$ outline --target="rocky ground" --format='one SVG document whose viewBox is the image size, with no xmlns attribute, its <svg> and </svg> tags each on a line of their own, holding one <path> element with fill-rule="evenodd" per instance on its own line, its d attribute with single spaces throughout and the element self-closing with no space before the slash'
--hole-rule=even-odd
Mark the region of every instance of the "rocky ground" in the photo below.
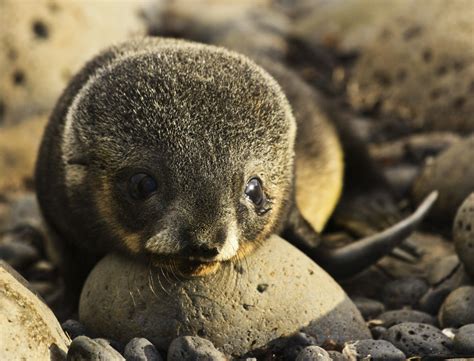
<svg viewBox="0 0 474 361">
<path fill-rule="evenodd" d="M 332 1 L 308 0 L 299 2 L 273 1 L 226 3 L 178 0 L 123 3 L 121 9 L 104 6 L 93 9 L 79 3 L 40 1 L 26 7 L 13 1 L 0 2 L 0 13 L 9 14 L 0 34 L 0 42 L 6 51 L 0 54 L 0 68 L 7 70 L 0 75 L 0 260 L 0 315 L 0 339 L 13 340 L 5 346 L 0 344 L 0 359 L 14 359 L 22 352 L 32 359 L 48 359 L 34 346 L 56 344 L 50 354 L 59 359 L 82 360 L 179 360 L 188 359 L 209 360 L 244 359 L 273 360 L 402 360 L 413 357 L 437 359 L 474 357 L 474 158 L 474 24 L 474 7 L 469 0 L 432 1 L 429 6 L 421 6 L 419 1 L 400 0 L 388 3 L 363 0 Z M 195 290 L 206 293 L 206 286 L 187 282 L 183 288 L 162 287 L 173 279 L 157 274 L 106 257 L 88 281 L 78 315 L 63 299 L 64 285 L 39 214 L 32 186 L 32 168 L 41 129 L 61 90 L 79 66 L 102 47 L 133 34 L 170 35 L 226 46 L 256 58 L 269 57 L 298 72 L 336 110 L 368 145 L 370 153 L 388 179 L 401 212 L 410 209 L 433 190 L 439 190 L 439 199 L 422 228 L 405 242 L 405 246 L 362 273 L 337 283 L 297 251 L 288 249 L 277 240 L 271 251 L 309 263 L 307 267 L 296 261 L 286 268 L 267 263 L 263 252 L 215 281 L 244 280 L 219 296 L 210 294 L 190 303 L 202 313 L 189 319 L 189 327 L 176 338 L 173 320 L 191 307 L 171 301 Z M 359 234 L 334 222 L 324 237 L 334 240 Z M 108 279 L 111 266 L 133 270 L 122 279 Z M 143 282 L 143 289 L 136 287 L 128 298 L 119 295 L 126 285 Z M 172 316 L 167 324 L 158 306 L 164 306 Z M 259 277 L 253 277 L 248 271 L 260 267 Z M 203 317 L 206 328 L 191 321 Z M 149 276 L 158 283 L 148 291 Z M 114 299 L 124 299 L 123 305 L 117 308 Z M 237 300 L 234 306 L 226 305 L 225 299 Z"/>
</svg>

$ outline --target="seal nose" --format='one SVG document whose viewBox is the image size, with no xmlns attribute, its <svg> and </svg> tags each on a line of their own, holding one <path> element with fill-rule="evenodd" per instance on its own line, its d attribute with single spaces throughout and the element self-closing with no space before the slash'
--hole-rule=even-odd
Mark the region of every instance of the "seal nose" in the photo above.
<svg viewBox="0 0 474 361">
<path fill-rule="evenodd" d="M 217 256 L 219 253 L 219 249 L 216 247 L 205 245 L 193 245 L 189 247 L 189 249 L 192 255 L 195 256 L 207 258 L 211 258 Z"/>
</svg>

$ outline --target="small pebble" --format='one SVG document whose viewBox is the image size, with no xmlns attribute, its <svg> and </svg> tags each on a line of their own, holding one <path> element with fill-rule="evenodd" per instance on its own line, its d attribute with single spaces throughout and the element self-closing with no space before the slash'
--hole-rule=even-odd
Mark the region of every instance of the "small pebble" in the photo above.
<svg viewBox="0 0 474 361">
<path fill-rule="evenodd" d="M 391 327 L 384 335 L 383 338 L 405 353 L 406 357 L 419 356 L 448 357 L 453 355 L 452 349 L 454 343 L 437 328 L 431 325 L 418 323 L 402 323 Z"/>
<path fill-rule="evenodd" d="M 112 361 L 124 361 L 125 359 L 122 355 L 111 346 L 104 342 L 93 340 L 85 336 L 79 336 L 73 340 L 70 346 L 67 356 L 67 361 L 105 361 L 103 360 Z"/>
<path fill-rule="evenodd" d="M 336 351 L 327 351 L 328 355 L 330 356 L 331 360 L 336 361 L 349 361 L 349 359 L 344 355 L 340 352 Z"/>
<path fill-rule="evenodd" d="M 446 299 L 441 307 L 438 317 L 439 317 L 439 321 L 442 328 L 451 327 L 458 327 L 472 323 L 474 323 L 474 286 L 463 286 L 453 291 Z"/>
<path fill-rule="evenodd" d="M 366 321 L 376 317 L 380 314 L 385 311 L 385 307 L 383 303 L 375 300 L 363 297 L 356 297 L 352 298 L 352 299 Z"/>
<path fill-rule="evenodd" d="M 370 330 L 372 334 L 372 337 L 377 340 L 382 338 L 385 333 L 387 330 L 387 328 L 382 326 L 374 326 L 376 327 L 372 327 Z"/>
<path fill-rule="evenodd" d="M 173 340 L 169 347 L 167 361 L 197 360 L 216 361 L 226 361 L 226 357 L 219 351 L 218 351 L 210 341 L 196 336 L 182 336 L 184 337 L 179 337 Z"/>
<path fill-rule="evenodd" d="M 471 194 L 462 204 L 458 210 L 454 221 L 453 232 L 455 249 L 460 259 L 463 263 L 467 272 L 474 277 L 474 193 Z"/>
<path fill-rule="evenodd" d="M 294 360 L 303 349 L 310 346 L 318 345 L 317 340 L 313 337 L 303 332 L 298 332 L 288 337 L 285 337 L 280 340 L 275 340 L 273 349 L 277 352 L 281 353 L 283 358 L 289 360 Z"/>
<path fill-rule="evenodd" d="M 62 329 L 67 333 L 72 340 L 79 336 L 87 335 L 88 333 L 86 327 L 79 322 L 79 321 L 72 319 L 68 319 L 61 324 Z"/>
<path fill-rule="evenodd" d="M 161 356 L 152 343 L 145 338 L 133 338 L 126 346 L 124 352 L 124 356 L 127 361 L 161 361 L 163 360 Z"/>
<path fill-rule="evenodd" d="M 454 339 L 454 348 L 457 353 L 464 355 L 474 356 L 474 324 L 469 324 L 464 326 L 459 329 Z"/>
<path fill-rule="evenodd" d="M 428 284 L 424 279 L 413 277 L 398 279 L 389 283 L 384 287 L 383 294 L 383 300 L 388 309 L 400 309 L 406 306 L 416 306 L 420 298 L 426 293 L 429 288 Z"/>
<path fill-rule="evenodd" d="M 327 351 L 317 346 L 309 346 L 305 348 L 297 355 L 296 361 L 331 361 L 331 359 Z"/>
<path fill-rule="evenodd" d="M 402 361 L 406 359 L 405 354 L 391 343 L 384 340 L 363 340 L 352 343 L 347 343 L 342 353 L 350 359 L 369 359 L 372 361 Z"/>
<path fill-rule="evenodd" d="M 437 322 L 435 317 L 431 315 L 421 311 L 405 309 L 403 310 L 394 310 L 385 312 L 379 315 L 377 319 L 382 321 L 381 326 L 388 328 L 400 323 L 409 322 L 423 323 L 432 325 L 436 326 Z"/>
</svg>

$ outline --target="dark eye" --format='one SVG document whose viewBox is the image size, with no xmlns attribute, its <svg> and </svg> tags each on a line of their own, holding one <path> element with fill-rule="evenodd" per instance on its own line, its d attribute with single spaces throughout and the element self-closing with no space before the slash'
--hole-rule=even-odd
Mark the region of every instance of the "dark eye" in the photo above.
<svg viewBox="0 0 474 361">
<path fill-rule="evenodd" d="M 265 196 L 260 179 L 255 177 L 251 179 L 250 179 L 246 187 L 245 192 L 246 196 L 257 206 L 259 207 L 263 205 L 265 201 Z"/>
<path fill-rule="evenodd" d="M 129 191 L 131 196 L 136 199 L 145 199 L 157 190 L 157 184 L 155 179 L 151 176 L 147 174 L 143 173 L 139 173 L 132 176 L 129 181 Z"/>
</svg>

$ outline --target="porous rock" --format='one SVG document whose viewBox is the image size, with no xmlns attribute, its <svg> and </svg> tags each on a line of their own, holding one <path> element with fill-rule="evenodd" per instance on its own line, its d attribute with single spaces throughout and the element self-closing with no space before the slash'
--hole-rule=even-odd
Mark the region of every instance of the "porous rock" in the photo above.
<svg viewBox="0 0 474 361">
<path fill-rule="evenodd" d="M 463 262 L 465 270 L 474 277 L 474 193 L 471 193 L 463 203 L 457 212 L 454 222 L 453 230 L 454 242 L 456 251 L 460 260 Z"/>
<path fill-rule="evenodd" d="M 428 160 L 416 181 L 413 188 L 413 195 L 416 202 L 420 201 L 433 190 L 438 190 L 439 196 L 437 201 L 432 208 L 428 217 L 441 223 L 442 224 L 451 226 L 457 210 L 462 203 L 473 190 L 473 186 L 471 181 L 474 177 L 474 136 L 471 136 L 466 139 L 452 146 L 433 159 Z"/>
<path fill-rule="evenodd" d="M 124 356 L 127 361 L 163 361 L 162 357 L 151 342 L 144 338 L 133 338 L 126 346 L 124 352 Z"/>
<path fill-rule="evenodd" d="M 424 312 L 415 310 L 407 309 L 400 310 L 394 310 L 385 312 L 381 314 L 376 318 L 382 322 L 381 326 L 388 328 L 401 323 L 408 322 L 412 322 L 429 324 L 435 326 L 437 322 L 435 317 L 431 315 Z"/>
<path fill-rule="evenodd" d="M 370 334 L 358 310 L 341 288 L 331 277 L 305 255 L 288 243 L 277 236 L 272 236 L 258 249 L 241 262 L 226 265 L 215 274 L 203 277 L 176 278 L 160 269 L 116 255 L 106 256 L 92 271 L 84 287 L 80 300 L 79 315 L 81 322 L 92 331 L 98 334 L 125 342 L 134 337 L 145 337 L 159 348 L 166 350 L 173 339 L 183 335 L 198 335 L 206 338 L 225 354 L 238 355 L 266 345 L 272 340 L 292 334 L 300 329 L 321 343 L 328 339 L 341 343 L 351 340 L 370 338 Z"/>
<path fill-rule="evenodd" d="M 382 340 L 361 340 L 354 343 L 348 343 L 343 350 L 343 354 L 350 358 L 352 360 L 361 360 L 384 361 L 402 361 L 406 359 L 405 354 L 388 341 Z"/>
<path fill-rule="evenodd" d="M 414 277 L 395 280 L 387 284 L 385 288 L 384 287 L 383 298 L 384 302 L 387 307 L 393 309 L 398 309 L 407 306 L 415 306 L 420 298 L 425 294 L 429 287 L 426 281 L 420 278 Z"/>
<path fill-rule="evenodd" d="M 417 1 L 406 2 L 399 10 L 392 13 L 389 19 L 385 18 L 384 25 L 378 29 L 375 41 L 363 52 L 354 69 L 354 75 L 348 87 L 349 98 L 355 108 L 361 110 L 375 110 L 386 119 L 392 118 L 394 125 L 401 122 L 413 129 L 469 131 L 474 129 L 474 96 L 474 48 L 471 43 L 474 30 L 472 1 L 468 0 L 449 1 L 432 0 L 429 7 Z"/>
<path fill-rule="evenodd" d="M 463 286 L 451 292 L 442 305 L 438 316 L 441 327 L 445 328 L 448 327 L 459 327 L 467 324 L 474 323 L 474 286 Z"/>
<path fill-rule="evenodd" d="M 419 356 L 447 357 L 453 355 L 452 347 L 453 349 L 452 341 L 437 328 L 431 325 L 419 323 L 413 323 L 409 322 L 399 324 L 392 327 L 383 335 L 383 338 L 405 353 L 406 357 Z"/>
<path fill-rule="evenodd" d="M 68 351 L 67 358 L 68 361 L 100 361 L 104 360 L 111 361 L 125 361 L 125 358 L 109 344 L 100 339 L 92 339 L 86 336 L 79 336 L 73 340 Z"/>
<path fill-rule="evenodd" d="M 34 360 L 63 360 L 70 342 L 53 313 L 39 297 L 29 290 L 27 282 L 4 262 L 0 260 L 0 360 L 19 360 L 23 359 Z"/>
<path fill-rule="evenodd" d="M 90 3 L 62 0 L 40 0 L 32 2 L 5 0 L 0 3 L 0 12 L 2 16 L 2 31 L 0 35 L 0 45 L 3 50 L 0 54 L 0 109 L 0 123 L 9 124 L 16 123 L 28 116 L 51 109 L 60 93 L 71 77 L 86 61 L 105 47 L 133 35 L 145 35 L 145 25 L 140 16 L 140 11 L 145 5 L 146 1 L 94 2 Z"/>
<path fill-rule="evenodd" d="M 367 320 L 375 317 L 385 311 L 385 307 L 383 303 L 379 302 L 379 301 L 368 298 L 362 297 L 353 297 L 352 300 L 359 310 L 364 318 Z"/>
</svg>

